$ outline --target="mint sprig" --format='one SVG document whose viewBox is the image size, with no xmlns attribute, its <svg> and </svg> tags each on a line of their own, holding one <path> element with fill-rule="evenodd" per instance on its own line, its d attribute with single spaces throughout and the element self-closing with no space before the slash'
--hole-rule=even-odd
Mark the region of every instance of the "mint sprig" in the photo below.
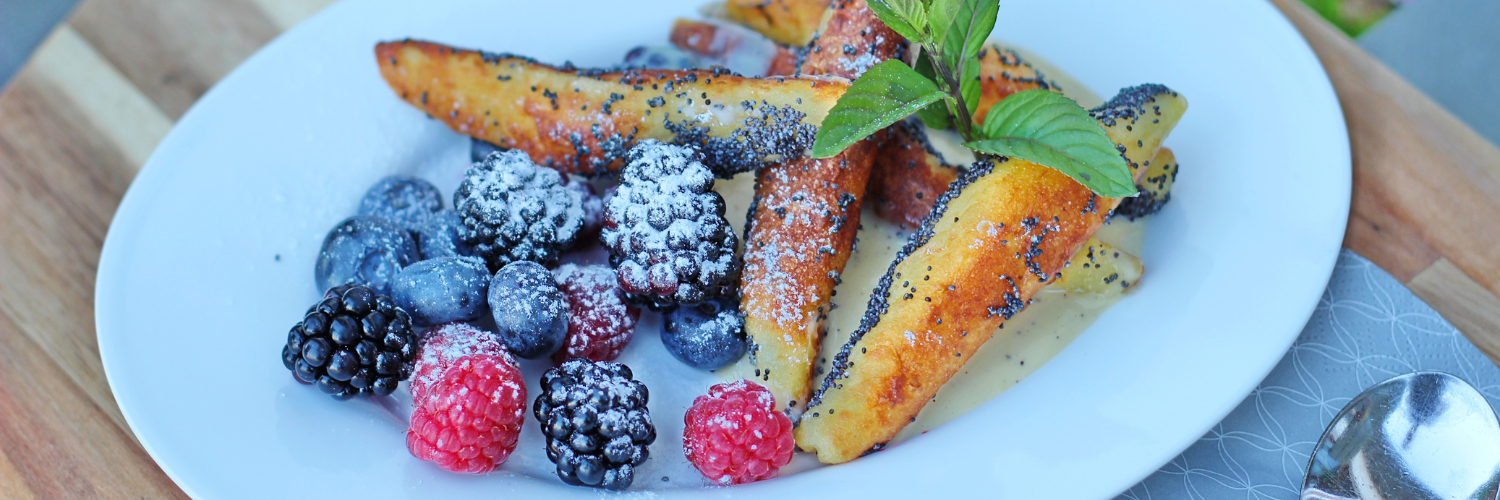
<svg viewBox="0 0 1500 500">
<path fill-rule="evenodd" d="M 1129 168 L 1101 126 L 1072 100 L 1051 91 L 1035 90 L 1015 94 L 991 107 L 982 126 L 975 127 L 972 117 L 982 96 L 978 55 L 995 26 L 999 6 L 998 0 L 868 0 L 869 7 L 883 23 L 908 40 L 915 55 L 912 68 L 898 61 L 886 61 L 870 69 L 855 81 L 830 111 L 815 139 L 812 155 L 818 158 L 831 157 L 871 134 L 916 113 L 929 127 L 956 129 L 968 147 L 983 155 L 1022 158 L 1063 172 L 1101 196 L 1128 197 L 1136 192 Z"/>
<path fill-rule="evenodd" d="M 824 158 L 836 155 L 852 144 L 943 98 L 945 94 L 932 82 L 899 60 L 888 60 L 875 65 L 854 82 L 840 98 L 824 120 L 814 142 L 812 155 L 816 158 Z"/>
<path fill-rule="evenodd" d="M 1017 158 L 1048 166 L 1071 177 L 1100 195 L 1117 198 L 1134 195 L 1137 191 L 1127 164 L 1099 124 L 1077 103 L 1061 94 L 1045 90 L 1029 90 L 1012 95 L 990 108 L 981 129 L 982 140 L 968 142 L 964 145 L 980 153 Z"/>
</svg>

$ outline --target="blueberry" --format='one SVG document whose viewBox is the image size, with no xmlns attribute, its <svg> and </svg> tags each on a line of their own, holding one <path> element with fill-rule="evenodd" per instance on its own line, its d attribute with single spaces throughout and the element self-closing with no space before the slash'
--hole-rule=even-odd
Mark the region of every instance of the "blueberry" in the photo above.
<svg viewBox="0 0 1500 500">
<path fill-rule="evenodd" d="M 456 212 L 446 210 L 436 214 L 420 224 L 410 229 L 416 240 L 422 260 L 444 257 L 451 257 L 472 255 L 472 250 L 467 244 L 463 243 L 459 235 L 459 228 L 462 224 L 461 218 Z"/>
<path fill-rule="evenodd" d="M 691 305 L 682 305 L 667 311 L 663 315 L 665 326 L 660 337 L 668 352 L 681 361 L 693 367 L 705 370 L 714 370 L 729 365 L 741 357 L 746 351 L 743 317 L 734 302 L 720 298 Z"/>
<path fill-rule="evenodd" d="M 442 257 L 418 262 L 407 267 L 397 274 L 392 285 L 392 297 L 396 304 L 410 315 L 412 322 L 420 327 L 456 321 L 472 320 L 482 316 L 488 307 L 486 295 L 490 279 L 487 267 L 483 261 L 473 257 Z"/>
<path fill-rule="evenodd" d="M 416 245 L 407 231 L 394 223 L 382 218 L 360 215 L 349 218 L 338 224 L 326 237 L 315 266 L 315 280 L 318 287 L 324 290 L 353 281 L 369 286 L 376 294 L 389 295 L 390 283 L 401 269 L 418 260 Z"/>
<path fill-rule="evenodd" d="M 704 64 L 694 55 L 672 46 L 637 46 L 629 51 L 625 56 L 623 66 L 637 68 L 682 70 L 700 68 Z"/>
<path fill-rule="evenodd" d="M 492 153 L 501 152 L 508 150 L 489 142 L 475 138 L 471 138 L 471 161 L 475 163 L 481 162 Z"/>
<path fill-rule="evenodd" d="M 408 229 L 413 228 L 444 209 L 443 195 L 436 187 L 424 180 L 410 176 L 395 175 L 381 179 L 367 191 L 360 203 L 359 214 L 382 217 Z"/>
<path fill-rule="evenodd" d="M 563 344 L 567 330 L 569 304 L 550 271 L 541 265 L 530 261 L 515 261 L 501 268 L 490 281 L 488 299 L 501 343 L 518 356 L 531 359 L 539 358 L 550 354 Z"/>
</svg>

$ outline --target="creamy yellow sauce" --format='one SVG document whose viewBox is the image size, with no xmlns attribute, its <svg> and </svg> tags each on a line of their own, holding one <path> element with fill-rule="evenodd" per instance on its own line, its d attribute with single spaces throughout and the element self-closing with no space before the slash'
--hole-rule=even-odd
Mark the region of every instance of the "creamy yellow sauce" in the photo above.
<svg viewBox="0 0 1500 500">
<path fill-rule="evenodd" d="M 1055 356 L 1119 299 L 1120 295 L 1069 294 L 1049 286 L 1037 294 L 1025 310 L 1008 320 L 945 385 L 919 415 L 892 442 L 898 442 L 932 429 L 993 398 L 1016 384 Z M 817 387 L 833 353 L 837 352 L 858 327 L 872 291 L 911 234 L 878 217 L 868 204 L 862 211 L 858 243 L 847 264 L 833 301 L 837 306 L 829 313 L 813 386 Z M 726 199 L 726 218 L 742 237 L 746 215 L 754 193 L 754 172 L 748 172 L 716 183 L 716 188 Z M 1020 54 L 1082 106 L 1090 109 L 1104 102 L 1075 79 L 1031 54 L 1018 49 Z M 1145 222 L 1116 218 L 1094 235 L 1119 249 L 1139 255 Z M 930 140 L 949 164 L 971 163 L 973 156 L 963 145 L 955 132 L 928 129 Z M 747 378 L 752 367 L 744 359 L 733 368 L 718 372 L 727 379 Z"/>
</svg>

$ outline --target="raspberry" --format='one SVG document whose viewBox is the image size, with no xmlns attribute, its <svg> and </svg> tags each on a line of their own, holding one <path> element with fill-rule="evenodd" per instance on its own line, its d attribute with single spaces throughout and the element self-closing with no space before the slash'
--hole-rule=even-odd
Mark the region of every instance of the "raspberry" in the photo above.
<svg viewBox="0 0 1500 500">
<path fill-rule="evenodd" d="M 432 462 L 449 471 L 477 474 L 489 473 L 514 451 L 524 418 L 526 392 L 520 371 L 512 357 L 502 349 L 492 335 L 459 323 L 452 323 L 430 331 L 411 386 L 414 407 L 407 436 L 409 453 L 422 460 Z"/>
<path fill-rule="evenodd" d="M 565 346 L 554 353 L 553 360 L 559 364 L 569 359 L 582 357 L 597 361 L 614 361 L 632 339 L 636 323 L 640 315 L 640 309 L 626 304 L 613 270 L 603 265 L 581 266 L 570 263 L 557 268 L 554 272 L 558 282 L 569 303 L 568 328 Z"/>
<path fill-rule="evenodd" d="M 707 395 L 698 397 L 685 415 L 684 446 L 688 460 L 708 479 L 723 485 L 748 483 L 772 477 L 791 460 L 794 444 L 791 421 L 786 415 L 775 410 L 774 396 L 763 386 L 744 380 L 712 386 Z"/>
</svg>

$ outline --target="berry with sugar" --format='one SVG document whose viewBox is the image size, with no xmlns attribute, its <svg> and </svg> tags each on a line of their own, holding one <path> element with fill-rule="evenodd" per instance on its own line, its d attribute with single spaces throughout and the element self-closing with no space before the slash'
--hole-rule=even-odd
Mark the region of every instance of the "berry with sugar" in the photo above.
<svg viewBox="0 0 1500 500">
<path fill-rule="evenodd" d="M 530 261 L 517 261 L 507 265 L 495 274 L 490 283 L 488 300 L 501 343 L 518 356 L 529 359 L 535 359 L 551 354 L 563 345 L 568 329 L 569 306 L 552 273 L 541 265 Z"/>
<path fill-rule="evenodd" d="M 382 218 L 372 216 L 358 215 L 344 220 L 333 228 L 324 240 L 315 265 L 315 282 L 320 291 L 351 282 L 366 285 L 379 294 L 389 295 L 391 282 L 399 271 L 419 259 L 417 248 L 408 231 L 397 224 Z"/>
<path fill-rule="evenodd" d="M 526 389 L 520 371 L 511 355 L 499 346 L 493 335 L 460 323 L 453 323 L 427 332 L 411 385 L 414 405 L 406 438 L 409 451 L 413 456 L 454 472 L 477 474 L 487 473 L 505 461 L 515 449 L 524 420 Z"/>
<path fill-rule="evenodd" d="M 605 203 L 605 219 L 601 237 L 609 251 L 611 265 L 616 268 L 619 281 L 628 298 L 656 310 L 678 303 L 695 303 L 718 295 L 732 295 L 740 264 L 735 255 L 737 236 L 724 217 L 725 205 L 722 196 L 713 190 L 713 173 L 699 161 L 699 154 L 688 148 L 647 139 L 629 151 L 629 162 L 620 173 L 621 184 Z"/>
<path fill-rule="evenodd" d="M 712 386 L 707 395 L 698 397 L 685 415 L 684 448 L 688 459 L 708 480 L 725 485 L 749 483 L 772 477 L 791 460 L 794 448 L 793 425 L 784 413 L 776 411 L 774 397 L 766 388 L 755 383 L 741 380 Z"/>
<path fill-rule="evenodd" d="M 614 273 L 609 267 L 600 265 L 581 266 L 570 263 L 559 267 L 554 273 L 570 307 L 566 344 L 554 354 L 553 361 L 560 363 L 572 358 L 581 357 L 597 361 L 614 361 L 631 341 L 641 309 L 626 304 Z"/>
</svg>

